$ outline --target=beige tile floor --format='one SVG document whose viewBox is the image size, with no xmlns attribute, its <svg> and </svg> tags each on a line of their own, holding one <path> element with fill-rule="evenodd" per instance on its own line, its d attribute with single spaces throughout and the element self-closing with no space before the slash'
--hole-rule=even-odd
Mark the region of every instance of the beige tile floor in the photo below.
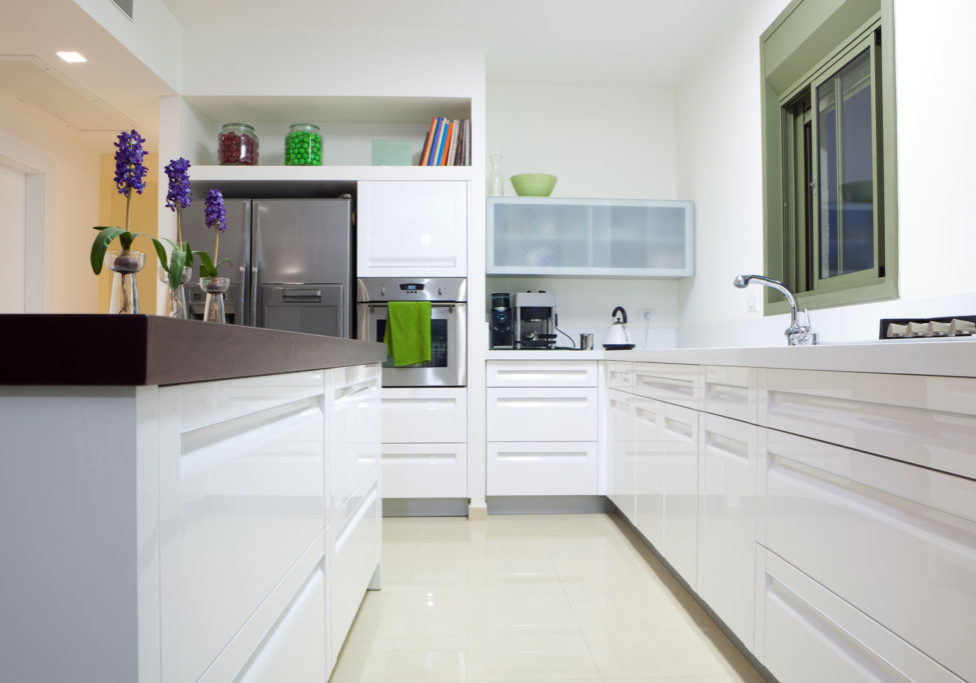
<svg viewBox="0 0 976 683">
<path fill-rule="evenodd" d="M 382 681 L 409 683 L 435 681 L 586 681 L 712 683 L 722 681 L 762 681 L 760 676 L 660 563 L 617 517 L 599 514 L 582 515 L 497 515 L 476 523 L 462 518 L 385 518 L 383 525 L 383 590 L 368 593 L 338 661 L 331 683 Z"/>
</svg>

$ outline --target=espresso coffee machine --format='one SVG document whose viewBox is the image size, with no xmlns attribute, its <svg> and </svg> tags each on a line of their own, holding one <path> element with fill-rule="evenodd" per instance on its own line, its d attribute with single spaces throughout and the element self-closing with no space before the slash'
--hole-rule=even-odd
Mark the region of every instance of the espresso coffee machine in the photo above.
<svg viewBox="0 0 976 683">
<path fill-rule="evenodd" d="M 491 293 L 490 349 L 514 349 L 514 335 L 510 293 Z"/>
<path fill-rule="evenodd" d="M 515 296 L 515 347 L 523 349 L 549 349 L 554 347 L 556 342 L 556 315 L 555 311 L 556 303 L 554 295 L 543 291 L 537 292 L 518 292 Z"/>
</svg>

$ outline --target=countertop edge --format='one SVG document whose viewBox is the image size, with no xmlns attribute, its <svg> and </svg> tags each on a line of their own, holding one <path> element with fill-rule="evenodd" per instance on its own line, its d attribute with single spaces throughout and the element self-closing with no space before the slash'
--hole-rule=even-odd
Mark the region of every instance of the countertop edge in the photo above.
<svg viewBox="0 0 976 683">
<path fill-rule="evenodd" d="M 386 348 L 381 344 L 349 339 L 142 315 L 50 314 L 0 314 L 0 385 L 125 386 L 168 385 L 305 371 L 380 362 L 386 359 Z"/>
</svg>

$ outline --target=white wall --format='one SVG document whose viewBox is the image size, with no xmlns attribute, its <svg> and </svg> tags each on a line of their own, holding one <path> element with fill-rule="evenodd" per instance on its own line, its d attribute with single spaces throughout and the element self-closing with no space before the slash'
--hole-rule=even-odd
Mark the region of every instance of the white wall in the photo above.
<svg viewBox="0 0 976 683">
<path fill-rule="evenodd" d="M 43 231 L 47 242 L 43 245 L 44 292 L 43 313 L 89 313 L 97 310 L 97 281 L 91 270 L 88 257 L 94 233 L 90 227 L 98 224 L 99 210 L 99 158 L 86 139 L 0 91 L 0 147 L 10 151 L 4 154 L 28 173 L 40 173 L 46 176 L 43 184 L 46 197 L 40 200 L 44 213 L 42 220 L 46 225 L 32 225 L 30 229 Z M 27 309 L 39 311 L 41 301 Z M 36 236 L 28 235 L 28 240 L 33 241 Z"/>
<path fill-rule="evenodd" d="M 675 199 L 676 195 L 674 89 L 631 86 L 580 86 L 488 84 L 486 93 L 487 113 L 487 155 L 500 154 L 506 195 L 516 195 L 508 178 L 516 173 L 533 172 L 551 173 L 559 178 L 552 196 L 594 198 L 636 198 Z M 490 278 L 486 293 L 545 290 L 555 293 L 561 328 L 577 340 L 579 332 L 593 332 L 597 349 L 611 321 L 610 312 L 617 305 L 623 305 L 631 319 L 629 327 L 637 347 L 674 346 L 677 317 L 676 283 L 670 280 L 596 278 Z M 653 320 L 649 323 L 637 320 L 637 309 L 654 309 Z M 568 340 L 560 335 L 558 345 L 568 345 Z"/>
<path fill-rule="evenodd" d="M 879 318 L 972 314 L 976 308 L 976 279 L 968 262 L 976 249 L 972 213 L 964 199 L 976 184 L 972 155 L 976 148 L 976 135 L 962 113 L 971 110 L 976 96 L 967 85 L 973 81 L 976 47 L 968 34 L 976 16 L 976 4 L 966 0 L 936 0 L 926 3 L 895 0 L 899 234 L 899 300 L 812 312 L 813 327 L 825 342 L 876 340 Z M 777 345 L 782 343 L 787 317 L 746 312 L 747 293 L 730 286 L 735 274 L 762 271 L 762 188 L 759 56 L 759 36 L 787 4 L 786 0 L 756 0 L 706 53 L 677 89 L 678 195 L 696 202 L 697 253 L 695 278 L 679 283 L 679 344 L 688 346 Z"/>
</svg>

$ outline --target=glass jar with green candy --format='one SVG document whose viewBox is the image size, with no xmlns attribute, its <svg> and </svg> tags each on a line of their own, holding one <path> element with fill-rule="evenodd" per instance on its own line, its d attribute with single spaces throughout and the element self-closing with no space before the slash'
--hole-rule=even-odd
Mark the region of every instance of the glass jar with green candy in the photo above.
<svg viewBox="0 0 976 683">
<path fill-rule="evenodd" d="M 285 165 L 294 165 L 318 166 L 322 165 L 322 138 L 318 126 L 310 123 L 297 123 L 291 125 L 285 140 Z"/>
</svg>

